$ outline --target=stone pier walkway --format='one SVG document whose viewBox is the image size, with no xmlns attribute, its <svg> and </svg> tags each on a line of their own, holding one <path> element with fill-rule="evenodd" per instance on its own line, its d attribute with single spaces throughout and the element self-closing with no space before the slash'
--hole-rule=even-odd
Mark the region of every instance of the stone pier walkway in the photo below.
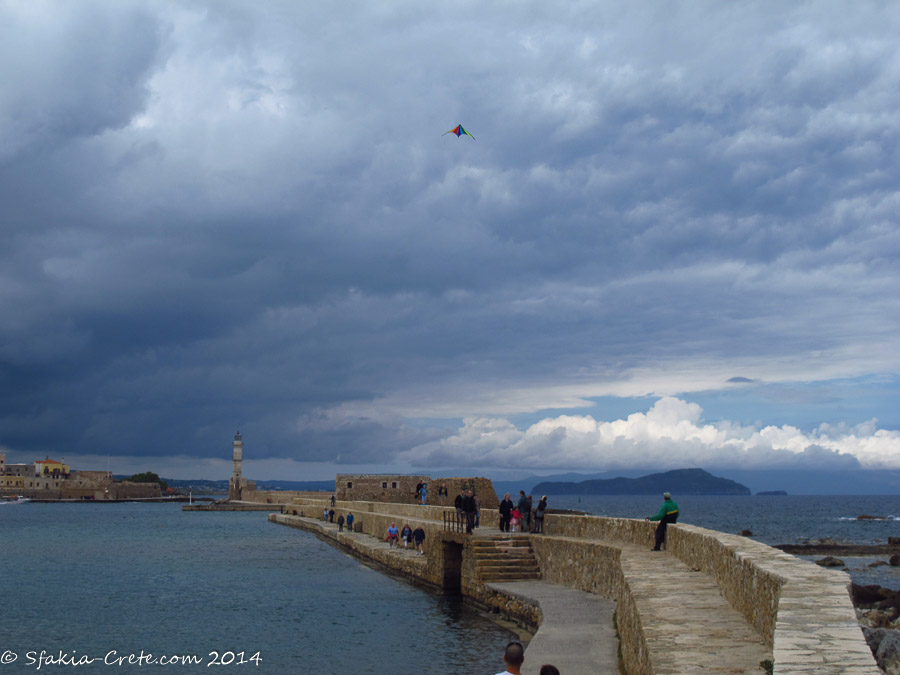
<svg viewBox="0 0 900 675">
<path fill-rule="evenodd" d="M 676 557 L 664 552 L 655 552 L 630 544 L 621 544 L 620 565 L 638 609 L 654 674 L 681 675 L 687 673 L 729 673 L 745 675 L 761 675 L 765 673 L 763 662 L 771 658 L 771 651 L 743 617 L 730 606 L 711 577 L 688 567 Z"/>
<path fill-rule="evenodd" d="M 600 596 L 541 581 L 523 581 L 486 584 L 488 588 L 533 602 L 539 606 L 543 617 L 540 627 L 526 649 L 523 675 L 538 675 L 542 664 L 551 664 L 567 675 L 581 675 L 616 674 L 618 641 L 613 624 L 615 602 Z"/>
</svg>

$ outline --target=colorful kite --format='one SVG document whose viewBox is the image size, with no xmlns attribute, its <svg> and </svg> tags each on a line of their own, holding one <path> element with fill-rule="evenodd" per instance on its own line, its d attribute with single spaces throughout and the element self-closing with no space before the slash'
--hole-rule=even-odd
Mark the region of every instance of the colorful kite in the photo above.
<svg viewBox="0 0 900 675">
<path fill-rule="evenodd" d="M 441 135 L 446 135 L 451 133 L 456 134 L 458 138 L 462 135 L 466 135 L 474 140 L 476 139 L 460 125 L 459 125 L 454 128 L 448 131 Z"/>
</svg>

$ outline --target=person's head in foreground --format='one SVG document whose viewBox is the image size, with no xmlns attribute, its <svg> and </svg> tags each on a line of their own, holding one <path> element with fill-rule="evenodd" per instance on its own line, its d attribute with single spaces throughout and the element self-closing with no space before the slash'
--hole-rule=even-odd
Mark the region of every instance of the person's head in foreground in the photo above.
<svg viewBox="0 0 900 675">
<path fill-rule="evenodd" d="M 520 668 L 524 660 L 524 647 L 520 642 L 516 641 L 508 642 L 504 655 L 504 660 L 507 666 L 507 671 L 516 675 L 520 674 Z"/>
<path fill-rule="evenodd" d="M 560 675 L 560 671 L 554 666 L 550 664 L 544 664 L 541 668 L 539 675 Z"/>
</svg>

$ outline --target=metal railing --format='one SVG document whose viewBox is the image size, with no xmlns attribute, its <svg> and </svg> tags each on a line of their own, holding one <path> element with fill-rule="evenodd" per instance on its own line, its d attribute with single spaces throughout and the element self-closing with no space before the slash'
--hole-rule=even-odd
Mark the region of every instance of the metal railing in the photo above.
<svg viewBox="0 0 900 675">
<path fill-rule="evenodd" d="M 443 526 L 443 530 L 449 532 L 467 533 L 467 517 L 465 513 L 450 512 L 446 510 L 442 512 Z M 474 521 L 474 513 L 472 517 Z"/>
</svg>

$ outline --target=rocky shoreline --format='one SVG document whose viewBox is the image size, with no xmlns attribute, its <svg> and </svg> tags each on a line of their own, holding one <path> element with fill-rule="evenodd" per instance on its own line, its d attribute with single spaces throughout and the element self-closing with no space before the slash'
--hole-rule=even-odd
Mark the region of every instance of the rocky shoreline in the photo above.
<svg viewBox="0 0 900 675">
<path fill-rule="evenodd" d="M 861 628 L 877 662 L 887 675 L 900 675 L 900 592 L 874 585 L 861 586 L 856 584 L 851 584 L 851 596 Z"/>
<path fill-rule="evenodd" d="M 890 537 L 887 544 L 853 544 L 840 542 L 828 539 L 800 544 L 781 544 L 773 547 L 790 554 L 810 556 L 814 555 L 849 556 L 872 556 L 889 558 L 893 555 L 900 554 L 900 538 Z"/>
<path fill-rule="evenodd" d="M 900 675 L 900 592 L 877 585 L 862 585 L 851 583 L 850 593 L 860 626 L 880 668 L 888 675 Z M 890 537 L 887 543 L 855 544 L 826 539 L 798 544 L 782 544 L 773 547 L 793 555 L 808 556 L 826 556 L 816 563 L 825 567 L 844 567 L 844 561 L 837 557 L 878 557 L 884 559 L 871 564 L 900 566 L 900 537 Z M 872 516 L 859 516 L 859 520 L 880 519 Z"/>
</svg>

